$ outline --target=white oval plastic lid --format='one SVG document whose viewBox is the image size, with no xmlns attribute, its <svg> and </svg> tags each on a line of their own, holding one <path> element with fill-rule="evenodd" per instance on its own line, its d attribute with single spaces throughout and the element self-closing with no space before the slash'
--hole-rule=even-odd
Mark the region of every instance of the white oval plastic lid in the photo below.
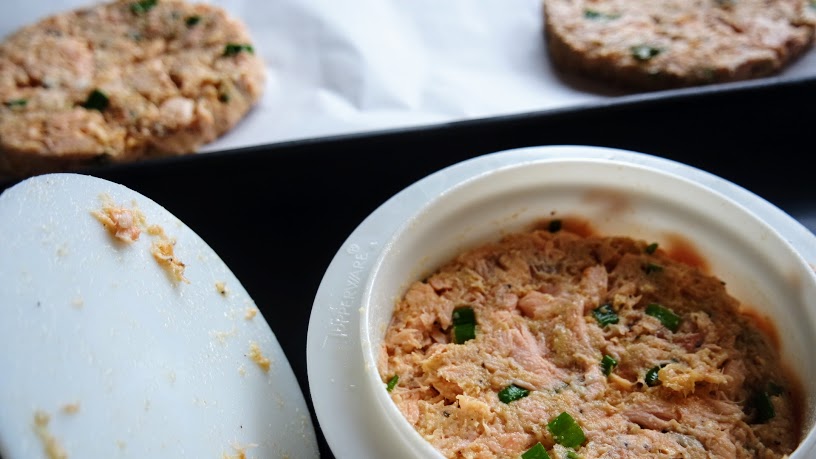
<svg viewBox="0 0 816 459">
<path fill-rule="evenodd" d="M 0 373 L 0 454 L 4 459 L 121 457 L 258 458 L 315 458 L 319 456 L 307 405 L 292 370 L 274 334 L 244 288 L 214 251 L 192 230 L 159 205 L 129 188 L 100 179 L 76 174 L 49 174 L 26 180 L 0 194 Z M 134 242 L 115 238 L 92 213 L 106 206 L 131 209 L 130 216 L 144 215 L 141 234 Z M 167 262 L 160 265 L 154 251 Z"/>
<path fill-rule="evenodd" d="M 316 295 L 307 338 L 307 361 L 311 394 L 317 416 L 328 443 L 337 458 L 412 457 L 413 445 L 400 443 L 399 437 L 378 412 L 383 410 L 368 384 L 369 374 L 378 370 L 364 366 L 363 352 L 365 337 L 361 336 L 361 315 L 364 302 L 363 294 L 380 258 L 386 251 L 405 248 L 386 248 L 395 233 L 399 231 L 430 201 L 463 183 L 502 168 L 562 159 L 600 161 L 608 163 L 634 165 L 669 174 L 711 190 L 744 207 L 779 233 L 812 266 L 816 266 L 816 237 L 802 225 L 782 211 L 758 196 L 719 177 L 677 162 L 645 154 L 606 148 L 579 146 L 552 146 L 519 149 L 490 154 L 459 163 L 426 177 L 400 192 L 381 206 L 359 225 L 342 246 L 330 264 Z M 807 453 L 815 445 L 812 440 L 796 453 Z"/>
</svg>

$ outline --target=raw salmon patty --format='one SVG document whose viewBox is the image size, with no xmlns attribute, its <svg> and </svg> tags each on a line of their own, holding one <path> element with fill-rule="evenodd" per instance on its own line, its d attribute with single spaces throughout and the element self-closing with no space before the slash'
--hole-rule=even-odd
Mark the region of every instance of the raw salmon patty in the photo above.
<svg viewBox="0 0 816 459">
<path fill-rule="evenodd" d="M 127 162 L 151 156 L 190 154 L 234 127 L 261 97 L 266 72 L 245 26 L 218 7 L 206 4 L 192 4 L 177 0 L 128 0 L 97 5 L 52 16 L 19 30 L 6 37 L 0 48 L 0 172 L 19 176 L 84 167 L 102 162 Z"/>
<path fill-rule="evenodd" d="M 556 67 L 568 72 L 574 72 L 638 89 L 657 89 L 743 80 L 775 74 L 812 46 L 816 24 L 816 3 L 808 0 L 543 0 L 546 38 L 551 59 Z"/>
</svg>

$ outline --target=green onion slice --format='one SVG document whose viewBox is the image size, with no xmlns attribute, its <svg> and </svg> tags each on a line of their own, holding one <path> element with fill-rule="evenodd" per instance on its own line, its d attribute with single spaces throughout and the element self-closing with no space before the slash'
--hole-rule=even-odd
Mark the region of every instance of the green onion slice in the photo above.
<svg viewBox="0 0 816 459">
<path fill-rule="evenodd" d="M 243 51 L 253 54 L 254 50 L 253 46 L 248 44 L 230 43 L 226 44 L 224 49 L 223 56 L 227 57 L 236 55 Z"/>
<path fill-rule="evenodd" d="M 663 266 L 653 263 L 647 263 L 643 268 L 646 274 L 650 274 L 663 271 Z"/>
<path fill-rule="evenodd" d="M 604 14 L 594 10 L 586 9 L 584 12 L 584 17 L 588 19 L 599 19 L 604 17 Z"/>
<path fill-rule="evenodd" d="M 461 306 L 454 309 L 452 313 L 452 322 L 454 325 L 471 324 L 475 324 L 476 322 L 475 313 L 472 307 L 468 306 Z"/>
<path fill-rule="evenodd" d="M 601 365 L 603 372 L 606 376 L 609 376 L 614 368 L 618 364 L 617 360 L 612 357 L 608 355 L 604 355 L 601 361 Z"/>
<path fill-rule="evenodd" d="M 95 88 L 89 95 L 84 103 L 81 104 L 81 106 L 87 109 L 94 109 L 100 111 L 104 111 L 109 105 L 109 99 L 106 94 L 101 91 Z"/>
<path fill-rule="evenodd" d="M 673 332 L 677 331 L 680 325 L 681 319 L 682 318 L 669 309 L 662 306 L 662 305 L 655 303 L 651 303 L 646 308 L 645 312 L 646 314 L 656 318 L 667 328 Z"/>
<path fill-rule="evenodd" d="M 26 106 L 28 102 L 27 99 L 15 99 L 11 100 L 8 100 L 4 102 L 5 106 L 10 108 L 15 107 L 22 107 Z"/>
<path fill-rule="evenodd" d="M 584 9 L 584 18 L 592 20 L 611 20 L 619 18 L 621 14 L 609 14 L 600 12 L 596 10 L 588 9 Z"/>
<path fill-rule="evenodd" d="M 633 58 L 641 62 L 648 61 L 662 52 L 663 51 L 659 48 L 647 45 L 638 45 L 630 48 L 631 54 Z"/>
<path fill-rule="evenodd" d="M 592 311 L 594 317 L 598 323 L 600 327 L 604 327 L 610 324 L 617 324 L 619 321 L 619 317 L 613 308 L 611 304 L 607 303 L 600 306 Z"/>
<path fill-rule="evenodd" d="M 453 338 L 455 344 L 462 344 L 470 340 L 475 339 L 475 324 L 462 324 L 460 325 L 455 325 L 453 328 Z"/>
<path fill-rule="evenodd" d="M 754 423 L 764 423 L 775 417 L 776 413 L 772 402 L 771 397 L 784 395 L 786 389 L 774 382 L 769 382 L 767 390 L 757 393 L 751 398 L 749 406 L 754 410 Z"/>
<path fill-rule="evenodd" d="M 764 391 L 756 394 L 751 401 L 751 407 L 755 410 L 754 419 L 754 423 L 762 424 L 775 417 L 775 410 L 769 394 L 770 393 Z"/>
<path fill-rule="evenodd" d="M 651 254 L 655 253 L 655 252 L 659 246 L 657 242 L 655 242 L 648 245 L 645 250 L 646 253 Z"/>
<path fill-rule="evenodd" d="M 453 341 L 457 344 L 461 344 L 467 341 L 475 338 L 476 326 L 476 320 L 475 313 L 472 307 L 468 306 L 461 306 L 454 309 L 452 313 L 453 333 Z"/>
<path fill-rule="evenodd" d="M 644 380 L 648 387 L 653 387 L 661 384 L 659 377 L 659 373 L 660 369 L 666 366 L 668 364 L 662 364 L 657 366 L 656 366 L 647 371 L 646 375 L 644 376 Z"/>
<path fill-rule="evenodd" d="M 571 415 L 566 412 L 563 412 L 547 424 L 547 427 L 556 442 L 568 448 L 574 448 L 583 444 L 587 440 L 582 429 Z"/>
<path fill-rule="evenodd" d="M 521 455 L 521 459 L 550 459 L 550 457 L 543 445 L 539 442 Z"/>
<path fill-rule="evenodd" d="M 395 374 L 388 382 L 386 388 L 388 392 L 391 392 L 397 384 L 399 380 L 399 375 Z"/>
<path fill-rule="evenodd" d="M 567 451 L 566 456 L 567 459 L 581 459 L 581 456 L 577 454 L 577 452 L 570 450 L 571 451 Z"/>
<path fill-rule="evenodd" d="M 529 390 L 518 386 L 514 384 L 511 384 L 500 391 L 498 394 L 500 401 L 506 404 L 520 399 L 528 396 L 530 392 Z"/>
<path fill-rule="evenodd" d="M 158 0 L 142 0 L 130 4 L 130 9 L 132 13 L 137 15 L 141 15 L 146 13 L 157 5 Z"/>
</svg>

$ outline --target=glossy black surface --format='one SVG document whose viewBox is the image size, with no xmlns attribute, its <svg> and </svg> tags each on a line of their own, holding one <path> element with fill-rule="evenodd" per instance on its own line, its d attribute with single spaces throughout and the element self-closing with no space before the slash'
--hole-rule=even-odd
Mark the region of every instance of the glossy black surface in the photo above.
<svg viewBox="0 0 816 459">
<path fill-rule="evenodd" d="M 816 81 L 802 81 L 730 91 L 713 91 L 674 97 L 616 103 L 596 107 L 453 123 L 424 129 L 411 129 L 297 142 L 166 160 L 157 160 L 130 166 L 102 168 L 83 172 L 121 183 L 157 201 L 195 230 L 224 259 L 262 310 L 286 353 L 309 402 L 305 353 L 306 337 L 311 304 L 326 267 L 343 241 L 368 214 L 398 191 L 430 173 L 462 160 L 501 150 L 532 145 L 581 144 L 623 148 L 677 160 L 715 174 L 744 187 L 775 204 L 816 231 L 816 187 L 812 159 L 816 137 Z M 323 458 L 333 458 L 314 417 Z M 13 182 L 0 183 L 1 191 Z"/>
</svg>

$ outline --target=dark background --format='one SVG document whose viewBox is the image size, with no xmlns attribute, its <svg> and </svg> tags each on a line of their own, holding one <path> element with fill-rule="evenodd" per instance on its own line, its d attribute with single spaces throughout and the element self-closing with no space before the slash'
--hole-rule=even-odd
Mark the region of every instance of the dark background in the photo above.
<svg viewBox="0 0 816 459">
<path fill-rule="evenodd" d="M 811 164 L 816 136 L 816 81 L 802 80 L 769 85 L 757 85 L 614 101 L 596 106 L 446 124 L 427 128 L 409 129 L 284 143 L 220 153 L 212 153 L 81 171 L 128 186 L 158 202 L 196 231 L 227 263 L 259 306 L 288 357 L 310 407 L 305 351 L 310 308 L 325 269 L 344 240 L 369 213 L 397 192 L 426 175 L 457 162 L 491 152 L 533 145 L 578 144 L 617 147 L 676 160 L 721 176 L 761 196 L 802 221 L 816 222 L 816 175 Z M 312 411 L 322 457 L 333 458 Z M 0 191 L 14 183 L 0 181 Z"/>
</svg>

